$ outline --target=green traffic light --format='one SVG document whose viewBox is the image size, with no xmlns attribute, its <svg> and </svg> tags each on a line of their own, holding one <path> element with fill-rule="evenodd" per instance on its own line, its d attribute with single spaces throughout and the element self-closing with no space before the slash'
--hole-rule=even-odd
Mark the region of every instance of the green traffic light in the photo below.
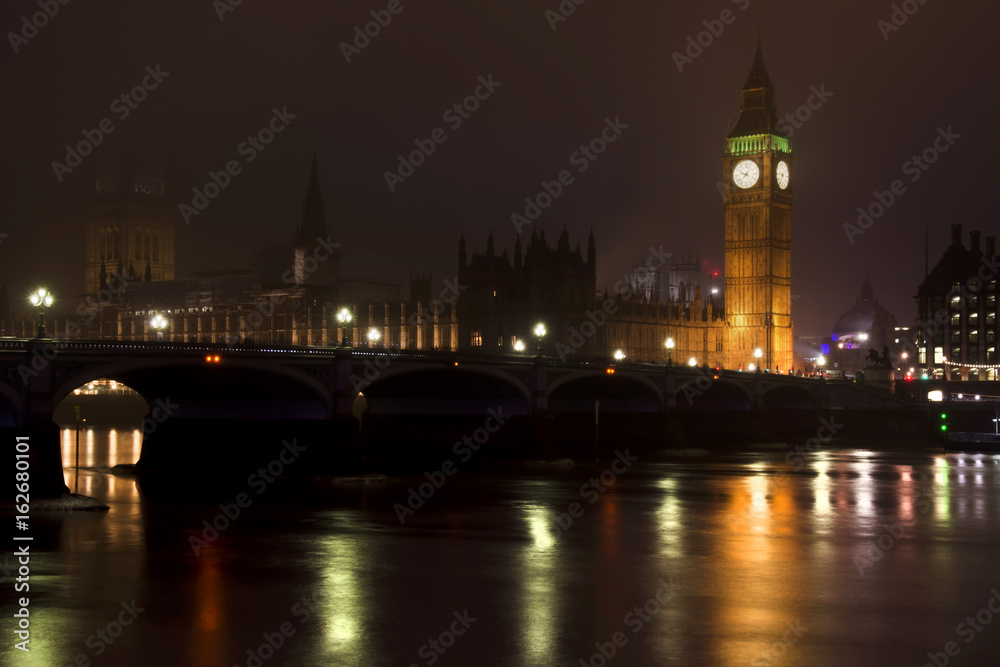
<svg viewBox="0 0 1000 667">
<path fill-rule="evenodd" d="M 941 419 L 946 419 L 947 417 L 946 413 L 942 413 L 941 415 Z"/>
<path fill-rule="evenodd" d="M 941 425 L 941 431 L 946 431 L 947 429 L 947 425 Z"/>
</svg>

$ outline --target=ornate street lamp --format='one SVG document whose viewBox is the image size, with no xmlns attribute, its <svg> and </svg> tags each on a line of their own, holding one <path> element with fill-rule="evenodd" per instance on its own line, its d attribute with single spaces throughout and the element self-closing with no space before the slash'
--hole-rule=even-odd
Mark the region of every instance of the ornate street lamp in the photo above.
<svg viewBox="0 0 1000 667">
<path fill-rule="evenodd" d="M 351 312 L 346 308 L 341 308 L 337 313 L 336 317 L 339 327 L 341 339 L 341 346 L 346 347 L 348 344 L 346 333 L 346 327 L 352 320 Z"/>
<path fill-rule="evenodd" d="M 166 319 L 160 314 L 156 314 L 150 322 L 151 328 L 155 330 L 157 335 L 157 342 L 163 342 L 163 329 L 167 327 L 168 323 Z"/>
<path fill-rule="evenodd" d="M 379 331 L 374 328 L 369 329 L 367 336 L 369 343 L 369 347 L 375 347 L 379 340 L 381 335 Z"/>
<path fill-rule="evenodd" d="M 672 351 L 675 346 L 675 342 L 672 337 L 668 337 L 666 341 L 665 345 L 668 351 L 668 359 L 667 364 L 668 366 L 672 365 Z"/>
<path fill-rule="evenodd" d="M 691 357 L 689 360 L 688 364 L 691 368 L 697 366 L 697 360 L 695 357 Z"/>
<path fill-rule="evenodd" d="M 525 350 L 525 346 L 523 341 L 519 340 L 517 340 L 514 344 L 513 349 L 517 352 L 522 352 Z"/>
<path fill-rule="evenodd" d="M 763 355 L 762 349 L 758 347 L 754 352 L 754 356 L 757 360 L 756 365 L 756 369 L 759 373 L 760 369 L 760 361 Z"/>
<path fill-rule="evenodd" d="M 624 360 L 626 356 L 623 350 L 619 349 L 617 349 L 614 353 L 613 357 L 616 361 L 620 361 Z"/>
<path fill-rule="evenodd" d="M 533 330 L 534 335 L 538 338 L 538 350 L 537 354 L 541 357 L 542 349 L 542 338 L 546 335 L 547 331 L 546 326 L 542 323 L 537 323 Z"/>
<path fill-rule="evenodd" d="M 29 300 L 31 304 L 39 309 L 39 320 L 37 332 L 37 338 L 45 338 L 44 319 L 44 314 L 45 308 L 51 306 L 53 302 L 53 295 L 44 288 L 40 288 L 30 295 Z"/>
</svg>

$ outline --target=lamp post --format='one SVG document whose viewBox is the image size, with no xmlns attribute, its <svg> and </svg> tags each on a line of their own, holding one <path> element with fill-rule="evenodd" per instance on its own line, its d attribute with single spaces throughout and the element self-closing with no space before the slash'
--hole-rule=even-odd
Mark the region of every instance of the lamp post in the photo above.
<svg viewBox="0 0 1000 667">
<path fill-rule="evenodd" d="M 675 342 L 672 337 L 668 337 L 665 342 L 665 346 L 668 352 L 668 356 L 667 365 L 670 366 L 672 365 L 672 351 L 675 346 Z"/>
<path fill-rule="evenodd" d="M 691 357 L 688 362 L 689 367 L 696 367 L 698 362 L 696 358 L 695 357 Z"/>
<path fill-rule="evenodd" d="M 626 356 L 623 350 L 619 349 L 618 349 L 614 352 L 613 357 L 616 361 L 620 361 L 624 360 Z"/>
<path fill-rule="evenodd" d="M 525 350 L 525 346 L 523 341 L 521 340 L 517 340 L 514 344 L 513 349 L 517 352 L 522 352 Z"/>
<path fill-rule="evenodd" d="M 820 355 L 817 359 L 817 364 L 820 368 L 821 377 L 825 377 L 825 374 L 823 368 L 826 364 L 826 360 L 824 356 Z"/>
<path fill-rule="evenodd" d="M 542 323 L 537 323 L 533 330 L 534 335 L 538 338 L 538 356 L 541 356 L 542 352 L 542 338 L 546 335 L 547 331 L 545 325 Z"/>
<path fill-rule="evenodd" d="M 347 347 L 348 343 L 346 333 L 346 326 L 351 322 L 352 318 L 351 312 L 346 308 L 341 308 L 337 313 L 336 317 L 338 324 L 338 331 L 341 338 L 341 346 Z"/>
<path fill-rule="evenodd" d="M 150 322 L 150 325 L 156 332 L 158 342 L 163 342 L 163 330 L 168 324 L 167 320 L 160 314 L 156 314 Z"/>
<path fill-rule="evenodd" d="M 769 309 L 765 318 L 766 345 L 767 351 L 767 360 L 766 358 L 768 373 L 771 369 L 772 337 L 772 331 L 774 323 L 771 311 Z"/>
<path fill-rule="evenodd" d="M 39 320 L 37 332 L 37 338 L 41 339 L 45 337 L 44 320 L 44 314 L 45 308 L 51 306 L 53 302 L 52 294 L 43 288 L 40 288 L 30 295 L 29 300 L 31 304 L 39 309 Z"/>
<path fill-rule="evenodd" d="M 367 336 L 369 343 L 369 347 L 374 348 L 380 338 L 380 332 L 374 328 L 369 329 Z"/>
<path fill-rule="evenodd" d="M 754 352 L 754 356 L 756 360 L 755 368 L 757 372 L 760 372 L 760 361 L 763 355 L 762 349 L 758 347 Z"/>
</svg>

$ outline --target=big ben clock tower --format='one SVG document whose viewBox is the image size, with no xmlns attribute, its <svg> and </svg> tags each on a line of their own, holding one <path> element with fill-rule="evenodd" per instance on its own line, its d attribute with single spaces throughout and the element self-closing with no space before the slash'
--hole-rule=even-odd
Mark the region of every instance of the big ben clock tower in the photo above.
<svg viewBox="0 0 1000 667">
<path fill-rule="evenodd" d="M 779 129 L 773 86 L 765 69 L 759 39 L 754 62 L 742 91 L 740 116 L 727 137 L 724 156 L 725 210 L 725 346 L 727 367 L 748 369 L 750 363 L 787 373 L 793 365 L 791 306 L 791 213 L 794 178 L 791 142 Z M 759 348 L 761 352 L 759 359 L 753 353 Z"/>
</svg>

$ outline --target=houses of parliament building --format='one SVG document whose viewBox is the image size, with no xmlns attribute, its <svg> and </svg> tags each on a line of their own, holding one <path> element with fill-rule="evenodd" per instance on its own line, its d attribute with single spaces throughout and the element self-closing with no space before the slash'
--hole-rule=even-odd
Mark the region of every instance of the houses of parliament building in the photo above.
<svg viewBox="0 0 1000 667">
<path fill-rule="evenodd" d="M 723 290 L 703 288 L 700 262 L 690 257 L 665 256 L 647 259 L 614 285 L 598 290 L 596 239 L 591 231 L 585 250 L 572 242 L 565 227 L 552 244 L 542 231 L 515 241 L 512 253 L 497 248 L 491 233 L 482 252 L 468 252 L 464 236 L 458 243 L 456 284 L 436 294 L 427 274 L 412 278 L 405 295 L 402 285 L 350 279 L 340 274 L 341 250 L 328 226 L 314 158 L 304 201 L 302 220 L 287 244 L 260 250 L 247 270 L 203 272 L 181 280 L 175 278 L 174 211 L 168 179 L 144 175 L 126 165 L 115 174 L 97 176 L 86 209 L 84 299 L 74 315 L 81 338 L 269 345 L 376 345 L 392 349 L 474 350 L 534 354 L 540 343 L 544 354 L 566 359 L 607 358 L 620 348 L 630 360 L 681 363 L 747 369 L 751 364 L 787 372 L 793 365 L 791 307 L 791 213 L 794 179 L 791 141 L 780 131 L 773 87 L 758 43 L 751 70 L 741 93 L 740 116 L 725 139 L 723 152 L 725 249 Z M 31 322 L 7 322 L 2 328 L 14 335 L 31 335 Z M 49 335 L 66 336 L 68 321 L 55 319 Z M 548 329 L 540 342 L 533 331 L 539 321 Z"/>
</svg>

